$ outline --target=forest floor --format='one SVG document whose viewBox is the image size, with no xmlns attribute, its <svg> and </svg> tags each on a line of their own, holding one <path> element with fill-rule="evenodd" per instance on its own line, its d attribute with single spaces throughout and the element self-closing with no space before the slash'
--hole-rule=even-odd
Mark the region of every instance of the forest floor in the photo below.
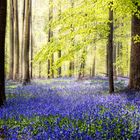
<svg viewBox="0 0 140 140">
<path fill-rule="evenodd" d="M 117 140 L 126 139 L 139 140 L 140 136 L 140 92 L 126 90 L 128 83 L 128 78 L 119 78 L 115 82 L 115 93 L 111 95 L 108 92 L 108 79 L 105 77 L 95 77 L 95 78 L 83 81 L 77 81 L 73 78 L 67 78 L 49 79 L 51 80 L 43 79 L 37 79 L 33 80 L 31 84 L 26 86 L 22 86 L 21 84 L 10 81 L 6 81 L 6 90 L 7 102 L 5 106 L 0 109 L 0 138 L 11 140 L 13 139 L 22 140 L 63 140 L 67 139 L 72 140 Z"/>
</svg>

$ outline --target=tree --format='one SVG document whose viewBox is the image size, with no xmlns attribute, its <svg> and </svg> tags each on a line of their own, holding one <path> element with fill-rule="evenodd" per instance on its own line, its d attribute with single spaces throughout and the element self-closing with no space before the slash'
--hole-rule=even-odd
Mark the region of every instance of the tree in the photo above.
<svg viewBox="0 0 140 140">
<path fill-rule="evenodd" d="M 30 19 L 30 47 L 31 45 L 30 50 L 31 59 L 30 64 L 30 76 L 31 80 L 33 76 L 33 44 L 34 44 L 33 40 L 34 42 L 33 38 L 33 34 L 32 27 L 33 29 L 32 22 L 33 18 L 32 13 L 32 0 L 31 1 L 31 7 L 30 12 L 31 10 Z"/>
<path fill-rule="evenodd" d="M 94 77 L 96 73 L 96 44 L 93 45 L 95 45 L 94 48 L 94 55 L 92 68 L 92 77 Z"/>
<path fill-rule="evenodd" d="M 48 42 L 50 43 L 53 36 L 53 32 L 51 28 L 51 24 L 53 17 L 53 0 L 49 0 L 49 24 L 48 37 Z M 52 68 L 54 61 L 54 56 L 52 53 L 51 58 L 48 59 L 48 78 L 53 78 L 54 76 L 54 72 Z"/>
<path fill-rule="evenodd" d="M 131 31 L 132 29 L 131 34 L 132 38 L 131 43 L 131 55 L 130 70 L 130 76 L 129 87 L 132 89 L 136 89 L 140 90 L 140 41 L 135 40 L 136 35 L 137 36 L 140 36 L 140 19 L 138 15 L 137 14 L 136 12 L 132 17 L 132 26 Z M 137 10 L 140 11 L 140 7 L 137 2 L 136 4 L 135 2 L 135 6 L 137 6 Z"/>
<path fill-rule="evenodd" d="M 109 91 L 110 93 L 114 92 L 114 85 L 113 70 L 113 15 L 112 4 L 113 4 L 111 1 L 109 9 L 109 24 L 108 22 L 109 28 L 108 43 L 108 52 L 107 50 L 108 54 L 108 68 L 109 82 Z"/>
<path fill-rule="evenodd" d="M 58 77 L 61 77 L 62 71 L 61 65 L 58 69 Z M 61 57 L 61 53 L 62 53 L 60 49 L 58 52 L 58 56 L 59 60 Z"/>
<path fill-rule="evenodd" d="M 23 60 L 24 46 L 24 27 L 25 13 L 25 0 L 23 0 L 23 4 L 22 15 L 22 36 L 21 43 L 20 56 L 21 54 L 20 61 L 20 79 L 22 82 L 23 76 Z"/>
<path fill-rule="evenodd" d="M 61 77 L 62 75 L 62 70 L 61 66 L 59 66 L 58 71 L 58 77 Z M 59 12 L 58 17 L 59 15 L 59 21 L 61 18 L 61 2 L 60 0 L 59 7 Z M 58 58 L 60 59 L 62 55 L 62 52 L 60 48 L 58 51 Z"/>
<path fill-rule="evenodd" d="M 18 1 L 17 0 L 13 0 L 14 8 L 14 75 L 13 79 L 15 80 L 19 80 L 19 27 L 18 24 L 19 26 L 18 21 Z"/>
<path fill-rule="evenodd" d="M 112 47 L 114 47 L 113 50 L 113 62 L 114 64 L 113 69 L 114 73 L 113 71 L 115 79 L 117 79 L 117 75 L 116 64 L 116 44 Z"/>
<path fill-rule="evenodd" d="M 106 45 L 106 75 L 108 77 L 109 70 L 108 70 L 108 54 L 110 53 L 108 52 L 108 44 Z M 107 42 L 108 43 L 108 42 Z"/>
<path fill-rule="evenodd" d="M 25 12 L 24 27 L 24 38 L 23 36 L 24 42 L 23 41 L 24 46 L 24 50 L 23 55 L 24 53 L 23 57 L 24 65 L 23 70 L 24 68 L 23 75 L 23 85 L 25 85 L 29 83 L 30 83 L 30 79 L 29 66 L 29 56 L 30 40 L 30 16 L 31 2 L 30 0 L 26 0 L 25 3 Z"/>
<path fill-rule="evenodd" d="M 39 76 L 37 77 L 41 78 L 41 62 L 39 62 Z"/>
<path fill-rule="evenodd" d="M 82 80 L 82 79 L 85 75 L 85 66 L 86 62 L 85 59 L 86 53 L 86 49 L 85 47 L 82 53 L 80 65 L 80 67 L 78 75 L 78 80 Z"/>
<path fill-rule="evenodd" d="M 69 62 L 69 77 L 72 77 L 74 75 L 74 60 L 73 60 Z M 71 23 L 71 31 L 70 31 L 72 33 L 74 32 L 74 26 L 73 26 L 73 23 Z M 71 8 L 73 9 L 74 8 L 74 1 L 72 0 L 70 2 L 71 3 Z M 73 47 L 74 46 L 74 37 L 71 37 L 71 42 Z M 71 14 L 72 17 L 73 18 L 73 14 Z M 71 21 L 71 22 L 73 22 Z"/>
<path fill-rule="evenodd" d="M 1 72 L 0 81 L 0 106 L 2 106 L 6 100 L 5 91 L 5 71 L 4 67 L 5 67 L 4 63 L 5 59 L 5 40 L 6 24 L 7 8 L 7 1 L 5 0 L 0 0 L 0 74 Z"/>
<path fill-rule="evenodd" d="M 9 79 L 13 80 L 14 65 L 14 9 L 13 0 L 10 0 L 10 52 L 9 56 L 10 54 L 9 63 Z"/>
</svg>

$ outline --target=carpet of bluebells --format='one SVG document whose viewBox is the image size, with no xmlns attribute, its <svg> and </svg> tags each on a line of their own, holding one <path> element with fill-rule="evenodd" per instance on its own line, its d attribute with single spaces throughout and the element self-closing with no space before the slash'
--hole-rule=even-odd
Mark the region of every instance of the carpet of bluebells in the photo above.
<svg viewBox="0 0 140 140">
<path fill-rule="evenodd" d="M 11 81 L 6 82 L 6 88 L 7 102 L 4 107 L 0 109 L 0 139 L 9 140 L 140 140 L 140 92 L 123 90 L 128 84 L 128 79 L 120 79 L 115 82 L 116 93 L 110 95 L 108 92 L 108 83 L 107 78 L 103 77 L 97 77 L 92 79 L 84 81 L 77 81 L 74 79 L 65 78 L 53 79 L 54 80 L 39 79 L 33 80 L 31 84 L 27 86 L 21 86 L 20 84 L 11 82 Z"/>
</svg>

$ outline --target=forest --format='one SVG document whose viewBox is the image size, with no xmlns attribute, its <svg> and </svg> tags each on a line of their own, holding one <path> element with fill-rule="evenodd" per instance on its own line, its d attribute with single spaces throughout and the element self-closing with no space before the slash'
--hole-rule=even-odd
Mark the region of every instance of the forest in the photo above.
<svg viewBox="0 0 140 140">
<path fill-rule="evenodd" d="M 0 0 L 0 140 L 140 140 L 140 0 Z"/>
</svg>

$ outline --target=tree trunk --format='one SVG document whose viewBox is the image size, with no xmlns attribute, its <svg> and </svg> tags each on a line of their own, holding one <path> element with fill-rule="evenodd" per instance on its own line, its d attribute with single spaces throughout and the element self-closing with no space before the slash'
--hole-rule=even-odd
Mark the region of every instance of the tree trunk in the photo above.
<svg viewBox="0 0 140 140">
<path fill-rule="evenodd" d="M 49 25 L 48 38 L 48 42 L 51 42 L 51 38 L 53 37 L 53 32 L 51 28 L 51 24 L 53 17 L 53 0 L 49 0 Z M 48 78 L 54 78 L 54 70 L 52 68 L 54 61 L 54 57 L 52 53 L 51 58 L 48 59 Z"/>
<path fill-rule="evenodd" d="M 62 75 L 62 70 L 61 65 L 58 69 L 58 77 L 61 77 Z M 59 15 L 59 21 L 61 18 L 61 1 L 59 4 L 59 12 L 58 17 Z M 61 58 L 62 53 L 61 49 L 59 50 L 58 51 L 58 58 Z"/>
<path fill-rule="evenodd" d="M 113 2 L 112 4 L 111 2 L 111 5 L 109 9 L 109 21 L 110 21 L 108 25 L 109 25 L 109 29 L 108 42 L 108 69 L 109 71 L 108 70 L 109 78 L 109 92 L 112 93 L 114 92 L 114 85 L 113 70 L 113 10 L 111 10 Z"/>
<path fill-rule="evenodd" d="M 108 60 L 110 60 L 108 59 L 108 54 L 110 53 L 108 52 L 108 44 L 107 44 L 107 46 L 106 46 L 106 77 L 108 77 L 109 70 L 108 70 Z M 107 42 L 108 43 L 108 42 Z"/>
<path fill-rule="evenodd" d="M 118 42 L 117 49 L 117 57 L 119 58 L 120 64 L 122 60 L 122 51 L 123 45 L 122 47 L 122 42 Z M 123 75 L 123 70 L 121 66 L 122 65 L 119 66 L 117 72 L 118 70 L 117 74 L 118 73 L 119 76 L 123 76 L 124 74 Z"/>
<path fill-rule="evenodd" d="M 95 72 L 96 68 L 96 44 L 94 47 L 94 55 L 92 68 L 92 77 L 95 77 L 96 70 Z"/>
<path fill-rule="evenodd" d="M 130 68 L 130 76 L 129 87 L 132 89 L 136 89 L 140 90 L 140 42 L 135 43 L 133 36 L 134 38 L 137 34 L 138 35 L 140 36 L 140 19 L 135 15 L 133 15 L 132 18 L 132 28 L 131 28 L 132 30 L 131 35 L 132 33 L 131 49 L 131 53 Z M 140 10 L 140 6 L 138 6 L 138 10 Z"/>
<path fill-rule="evenodd" d="M 116 63 L 116 44 L 114 45 L 113 54 L 113 60 L 114 66 L 113 64 L 114 69 L 113 67 L 114 72 L 114 76 L 117 81 L 117 76 Z"/>
<path fill-rule="evenodd" d="M 69 66 L 69 77 L 75 76 L 74 75 L 74 61 L 70 61 Z"/>
<path fill-rule="evenodd" d="M 9 60 L 9 79 L 13 80 L 14 65 L 14 9 L 13 0 L 10 0 L 10 53 L 9 57 L 10 55 Z"/>
<path fill-rule="evenodd" d="M 80 68 L 78 76 L 78 80 L 82 80 L 83 76 L 84 78 L 85 72 L 85 62 L 86 64 L 85 59 L 86 50 L 84 49 L 82 53 L 81 61 Z"/>
<path fill-rule="evenodd" d="M 51 63 L 50 65 L 50 59 L 48 59 L 48 72 L 47 73 L 48 75 L 47 76 L 49 80 L 51 77 L 51 75 L 50 72 L 51 74 L 50 70 L 51 68 L 50 67 Z"/>
<path fill-rule="evenodd" d="M 6 23 L 7 7 L 7 1 L 5 0 L 0 0 L 0 75 L 1 73 L 0 80 L 0 106 L 2 106 L 6 100 L 5 91 L 5 62 L 4 64 L 5 58 L 5 41 L 6 27 Z"/>
<path fill-rule="evenodd" d="M 23 76 L 23 69 L 24 61 L 23 63 L 24 53 L 24 27 L 25 13 L 25 0 L 23 2 L 22 18 L 22 34 L 21 43 L 21 47 L 20 52 L 21 56 L 20 59 L 21 57 L 20 61 L 21 65 L 20 70 L 20 79 L 22 82 Z"/>
<path fill-rule="evenodd" d="M 72 60 L 71 62 L 70 60 L 69 67 L 69 77 L 75 76 L 74 75 L 74 60 Z M 74 8 L 74 2 L 75 1 L 71 0 L 71 8 Z M 71 33 L 74 32 L 74 28 L 72 23 L 71 26 Z M 72 46 L 74 46 L 74 37 L 71 38 Z M 72 17 L 74 16 L 72 15 L 71 15 Z"/>
<path fill-rule="evenodd" d="M 24 29 L 24 39 L 23 37 L 24 41 L 24 65 L 23 80 L 23 85 L 25 85 L 29 83 L 30 81 L 29 66 L 29 55 L 30 41 L 30 0 L 26 0 L 25 3 L 25 14 Z"/>
<path fill-rule="evenodd" d="M 41 62 L 39 62 L 39 78 L 41 78 Z"/>
<path fill-rule="evenodd" d="M 33 19 L 32 14 L 32 0 L 31 1 L 31 8 L 30 21 L 30 39 L 31 37 L 30 46 L 31 46 L 30 49 L 31 47 L 30 52 L 31 57 L 30 68 L 30 76 L 31 80 L 33 76 L 33 61 L 32 63 L 33 59 L 33 44 L 34 44 L 33 40 L 33 36 L 32 27 L 33 29 L 32 22 Z"/>
<path fill-rule="evenodd" d="M 13 0 L 14 6 L 14 78 L 12 79 L 17 80 L 19 80 L 19 27 L 18 24 L 19 26 L 18 21 L 18 1 L 17 0 Z"/>
<path fill-rule="evenodd" d="M 60 65 L 60 67 L 58 69 L 58 77 L 61 77 L 62 70 Z M 61 58 L 61 50 L 59 50 L 58 53 L 58 58 Z"/>
<path fill-rule="evenodd" d="M 51 77 L 54 78 L 54 72 L 53 68 L 54 60 L 54 54 L 52 54 L 51 63 Z"/>
</svg>

